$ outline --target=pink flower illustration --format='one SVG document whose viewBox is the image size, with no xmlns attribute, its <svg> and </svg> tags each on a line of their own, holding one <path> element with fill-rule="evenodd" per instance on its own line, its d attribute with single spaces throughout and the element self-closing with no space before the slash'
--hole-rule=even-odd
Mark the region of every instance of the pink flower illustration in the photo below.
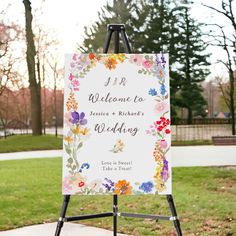
<svg viewBox="0 0 236 236">
<path fill-rule="evenodd" d="M 139 66 L 141 65 L 143 60 L 143 56 L 139 54 L 134 54 L 136 55 L 131 55 L 129 61 L 131 63 L 133 63 Z"/>
<path fill-rule="evenodd" d="M 73 80 L 73 76 L 72 73 L 70 73 L 68 78 L 71 82 Z"/>
<path fill-rule="evenodd" d="M 168 144 L 167 145 L 167 141 L 163 139 L 160 141 L 160 146 L 162 149 L 166 149 Z"/>
<path fill-rule="evenodd" d="M 72 189 L 73 180 L 72 182 L 71 177 L 71 175 L 70 177 L 69 175 L 65 177 L 62 184 L 63 189 L 63 193 L 70 193 Z"/>
<path fill-rule="evenodd" d="M 160 101 L 162 102 L 158 102 L 155 107 L 154 109 L 155 113 L 160 114 L 161 113 L 165 113 L 168 109 L 168 104 L 164 101 Z"/>
<path fill-rule="evenodd" d="M 80 84 L 78 80 L 77 79 L 73 79 L 71 83 L 73 87 L 74 91 L 79 91 L 79 86 Z"/>
<path fill-rule="evenodd" d="M 71 127 L 72 126 L 71 121 L 71 112 L 66 112 L 64 116 L 64 121 L 67 126 Z"/>
<path fill-rule="evenodd" d="M 152 65 L 151 61 L 147 60 L 144 60 L 142 63 L 143 67 L 146 69 L 148 69 L 152 67 Z"/>
<path fill-rule="evenodd" d="M 72 80 L 72 84 L 74 87 L 78 87 L 80 85 L 78 80 Z"/>
<path fill-rule="evenodd" d="M 75 62 L 77 59 L 77 54 L 73 54 L 72 60 L 73 59 Z"/>
</svg>

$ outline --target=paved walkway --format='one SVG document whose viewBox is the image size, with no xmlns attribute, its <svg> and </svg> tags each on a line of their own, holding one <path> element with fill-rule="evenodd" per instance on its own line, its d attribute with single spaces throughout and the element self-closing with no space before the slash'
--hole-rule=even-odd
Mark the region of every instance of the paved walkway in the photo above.
<svg viewBox="0 0 236 236">
<path fill-rule="evenodd" d="M 176 147 L 172 147 L 171 151 L 172 153 L 172 167 L 185 166 L 219 166 L 232 165 L 236 165 L 236 146 L 214 146 L 194 146 Z M 62 156 L 62 150 L 47 150 L 43 151 L 33 151 L 27 152 L 5 153 L 0 153 L 0 161 L 3 160 L 27 159 L 32 158 L 58 157 Z"/>
<path fill-rule="evenodd" d="M 0 232 L 0 236 L 53 236 L 55 233 L 56 227 L 56 223 L 48 223 L 46 224 L 34 225 L 12 230 Z M 70 223 L 66 222 L 63 227 L 60 235 L 63 236 L 73 236 L 77 235 L 82 236 L 112 236 L 113 232 L 107 230 L 94 227 L 85 226 L 80 224 Z M 118 236 L 127 236 L 124 234 L 118 234 Z"/>
<path fill-rule="evenodd" d="M 16 160 L 21 159 L 38 158 L 54 157 L 58 157 L 62 156 L 62 150 L 44 150 L 40 151 L 27 151 L 23 152 L 5 153 L 0 153 L 0 161 L 3 160 Z"/>
<path fill-rule="evenodd" d="M 218 146 L 208 145 L 206 146 L 194 146 L 176 147 L 172 147 L 171 151 L 172 153 L 172 166 L 176 167 L 179 166 L 221 166 L 236 165 L 236 146 Z"/>
</svg>

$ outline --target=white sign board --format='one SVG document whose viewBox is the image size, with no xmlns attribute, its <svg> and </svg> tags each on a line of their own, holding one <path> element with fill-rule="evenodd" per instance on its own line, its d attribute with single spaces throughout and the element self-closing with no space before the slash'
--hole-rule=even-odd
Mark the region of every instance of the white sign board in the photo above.
<svg viewBox="0 0 236 236">
<path fill-rule="evenodd" d="M 170 151 L 171 140 L 170 121 L 169 86 L 168 54 L 94 54 L 73 54 L 66 56 L 64 119 L 63 183 L 63 194 L 115 194 L 119 195 L 142 194 L 171 194 L 171 174 Z"/>
</svg>

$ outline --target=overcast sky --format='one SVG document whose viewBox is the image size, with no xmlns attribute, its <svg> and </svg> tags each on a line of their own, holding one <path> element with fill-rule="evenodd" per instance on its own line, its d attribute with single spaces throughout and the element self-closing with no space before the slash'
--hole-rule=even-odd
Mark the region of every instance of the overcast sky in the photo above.
<svg viewBox="0 0 236 236">
<path fill-rule="evenodd" d="M 62 44 L 62 53 L 73 52 L 76 48 L 76 44 L 83 41 L 84 26 L 92 24 L 97 18 L 97 14 L 100 9 L 106 2 L 106 0 L 87 0 L 83 1 L 73 0 L 46 0 L 43 9 L 43 15 L 41 18 L 42 23 L 48 29 L 55 33 Z M 202 6 L 201 3 L 203 2 L 209 5 L 220 8 L 220 0 L 195 0 L 192 10 L 192 14 L 198 21 L 208 23 L 217 22 L 222 25 L 227 25 L 228 23 L 224 18 L 219 15 L 213 14 L 214 12 Z M 24 26 L 24 8 L 21 0 L 1 0 L 0 11 L 6 7 L 10 2 L 11 6 L 7 10 L 8 14 L 7 16 L 10 21 L 15 21 Z M 224 52 L 220 53 L 219 49 L 209 48 L 209 52 L 213 53 L 211 60 L 213 63 L 220 57 L 224 57 Z M 211 66 L 211 71 L 216 75 L 221 75 L 223 70 L 225 71 L 224 67 L 218 64 Z M 40 6 L 41 0 L 32 0 L 32 8 L 34 9 Z M 236 5 L 235 8 L 236 13 Z"/>
</svg>

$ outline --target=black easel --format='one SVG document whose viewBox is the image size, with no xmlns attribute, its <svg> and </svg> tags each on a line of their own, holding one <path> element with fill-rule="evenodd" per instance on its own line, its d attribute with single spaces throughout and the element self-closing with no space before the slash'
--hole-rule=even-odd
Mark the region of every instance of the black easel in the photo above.
<svg viewBox="0 0 236 236">
<path fill-rule="evenodd" d="M 117 236 L 117 217 L 120 216 L 137 218 L 150 219 L 158 221 L 159 219 L 164 220 L 173 221 L 176 231 L 178 236 L 182 236 L 182 233 L 174 202 L 172 195 L 166 195 L 167 199 L 171 213 L 171 216 L 151 215 L 145 214 L 123 213 L 118 213 L 118 196 L 113 194 L 113 210 L 112 212 L 96 214 L 89 215 L 71 216 L 67 217 L 65 216 L 70 199 L 70 195 L 64 195 L 64 198 L 59 219 L 57 225 L 55 236 L 59 236 L 64 223 L 65 222 L 75 221 L 82 220 L 98 218 L 109 217 L 113 217 L 113 236 Z M 113 32 L 114 32 L 114 53 L 119 53 L 119 35 L 120 33 L 124 45 L 125 53 L 130 54 L 131 50 L 125 31 L 125 26 L 122 24 L 112 24 L 108 26 L 108 31 L 106 41 L 104 47 L 103 53 L 107 53 L 109 47 Z"/>
</svg>

